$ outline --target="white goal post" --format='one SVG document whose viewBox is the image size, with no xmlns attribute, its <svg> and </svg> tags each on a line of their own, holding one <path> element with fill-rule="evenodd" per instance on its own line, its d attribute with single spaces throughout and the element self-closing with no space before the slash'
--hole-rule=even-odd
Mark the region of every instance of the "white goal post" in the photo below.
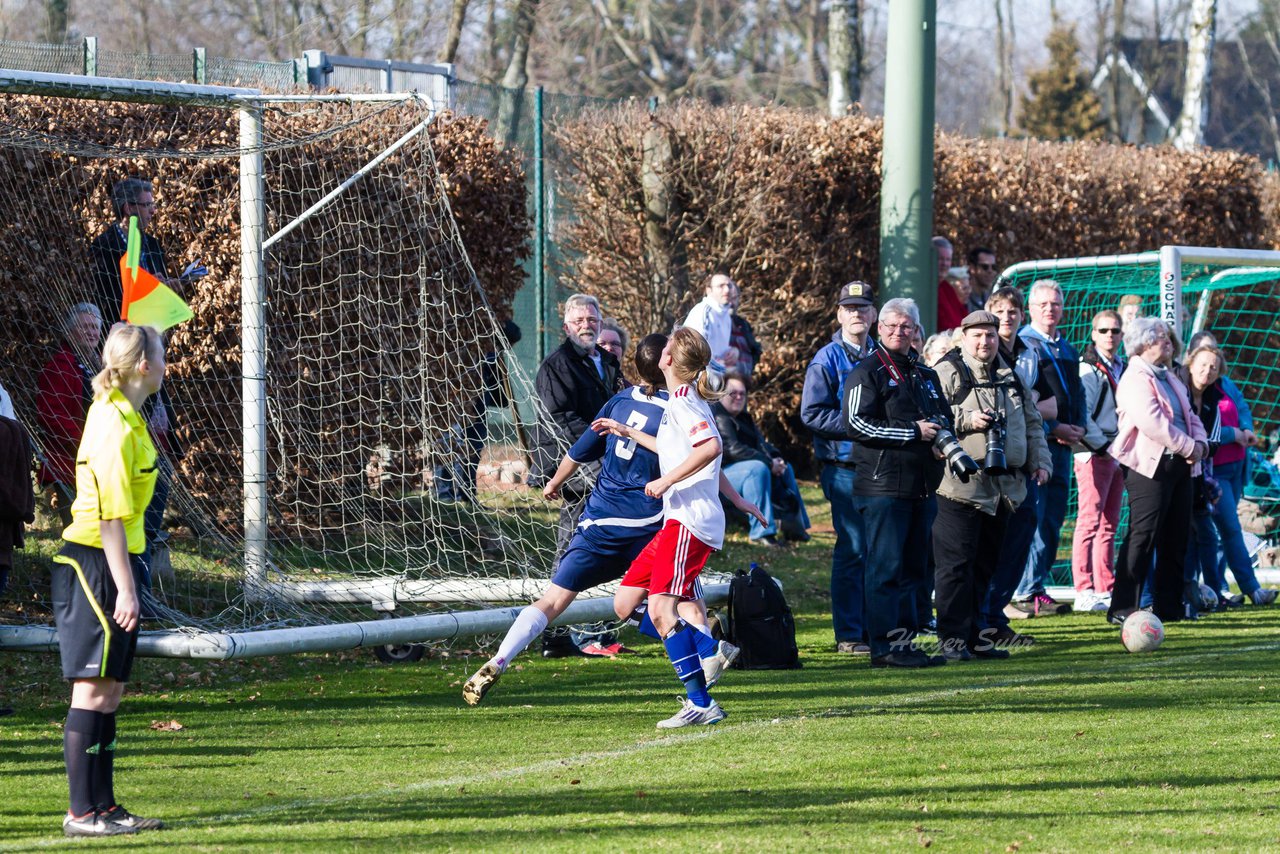
<svg viewBox="0 0 1280 854">
<path fill-rule="evenodd" d="M 322 652 L 435 641 L 506 632 L 523 608 L 509 607 L 316 626 L 236 632 L 186 631 L 141 631 L 136 651 L 139 656 L 223 660 L 306 652 Z M 550 626 L 563 626 L 615 620 L 610 587 L 601 587 L 579 597 Z M 55 629 L 47 626 L 0 626 L 0 650 L 54 652 L 59 648 Z M 725 577 L 704 577 L 703 592 L 709 604 L 724 602 L 728 598 L 729 582 Z"/>
<path fill-rule="evenodd" d="M 269 541 L 271 458 L 268 394 L 269 328 L 268 260 L 279 241 L 334 205 L 400 148 L 425 135 L 437 112 L 429 99 L 419 95 L 273 95 L 250 89 L 9 71 L 0 69 L 0 93 L 235 110 L 238 117 L 239 133 L 241 363 L 240 368 L 243 520 L 243 600 L 269 612 L 282 606 L 322 603 L 338 606 L 365 606 L 387 618 L 302 626 L 275 619 L 270 628 L 218 631 L 204 625 L 161 631 L 144 631 L 139 638 L 139 655 L 219 659 L 433 641 L 505 631 L 519 609 L 495 608 L 390 618 L 399 603 L 457 604 L 482 602 L 527 602 L 539 595 L 544 582 L 536 577 L 448 577 L 449 567 L 427 567 L 440 577 L 416 578 L 399 571 L 378 575 L 376 567 L 350 578 L 331 580 L 320 566 L 315 569 L 320 578 L 304 580 L 276 571 Z M 264 113 L 274 104 L 416 101 L 427 107 L 427 116 L 353 171 L 334 177 L 323 193 L 268 233 L 267 191 L 264 176 Z M 50 626 L 0 626 L 0 649 L 56 650 L 56 634 Z M 614 620 L 609 589 L 582 596 L 555 624 L 559 625 Z M 727 598 L 727 579 L 708 576 L 704 588 L 710 604 Z M 502 529 L 495 527 L 491 539 L 503 541 Z M 291 556 L 294 568 L 308 557 Z M 477 561 L 468 568 L 481 570 L 485 562 Z"/>
</svg>

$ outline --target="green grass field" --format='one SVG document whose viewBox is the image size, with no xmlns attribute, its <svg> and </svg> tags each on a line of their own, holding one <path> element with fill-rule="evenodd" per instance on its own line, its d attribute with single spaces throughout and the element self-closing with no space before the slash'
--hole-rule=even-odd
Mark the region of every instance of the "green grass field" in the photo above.
<svg viewBox="0 0 1280 854">
<path fill-rule="evenodd" d="M 1280 667 L 1280 608 L 1248 608 L 1173 626 L 1162 649 L 1142 656 L 1124 653 L 1115 630 L 1096 614 L 1032 620 L 1023 626 L 1038 642 L 1004 662 L 955 664 L 928 671 L 886 672 L 832 651 L 825 589 L 832 536 L 819 532 L 811 542 L 766 563 L 783 580 L 799 619 L 802 671 L 730 672 L 715 693 L 731 716 L 718 727 L 661 735 L 653 724 L 677 710 L 678 685 L 659 647 L 628 634 L 640 654 L 614 660 L 521 658 L 478 709 L 462 704 L 460 684 L 486 657 L 460 649 L 410 665 L 381 666 L 366 652 L 222 663 L 142 659 L 122 708 L 117 792 L 127 807 L 170 822 L 167 831 L 77 844 L 103 850 L 170 847 L 207 851 L 504 849 L 509 850 L 846 850 L 931 848 L 944 851 L 1199 850 L 1259 851 L 1280 849 Z M 19 710 L 0 722 L 0 851 L 43 850 L 65 844 L 59 821 L 66 804 L 60 728 L 67 703 L 55 656 L 0 655 L 0 697 Z M 715 564 L 723 570 L 756 556 L 740 534 Z M 182 729 L 152 729 L 175 720 Z"/>
</svg>

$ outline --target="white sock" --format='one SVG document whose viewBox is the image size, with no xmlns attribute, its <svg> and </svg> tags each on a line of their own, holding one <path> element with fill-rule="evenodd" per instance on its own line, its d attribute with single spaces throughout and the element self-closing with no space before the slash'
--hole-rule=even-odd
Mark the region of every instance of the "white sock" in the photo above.
<svg viewBox="0 0 1280 854">
<path fill-rule="evenodd" d="M 501 643 L 493 661 L 503 672 L 512 660 L 546 629 L 548 622 L 547 616 L 539 609 L 531 605 L 523 609 L 517 617 Z"/>
<path fill-rule="evenodd" d="M 707 625 L 702 625 L 689 622 L 688 624 L 701 633 L 709 637 L 713 636 L 709 626 Z"/>
</svg>

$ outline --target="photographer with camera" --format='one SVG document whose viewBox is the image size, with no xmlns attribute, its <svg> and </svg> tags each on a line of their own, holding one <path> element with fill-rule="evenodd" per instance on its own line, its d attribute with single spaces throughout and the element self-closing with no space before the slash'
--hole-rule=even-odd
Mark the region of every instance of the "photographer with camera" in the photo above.
<svg viewBox="0 0 1280 854">
<path fill-rule="evenodd" d="M 934 493 L 941 479 L 945 449 L 937 447 L 950 439 L 950 410 L 943 397 L 936 372 L 920 363 L 910 343 L 919 321 L 918 307 L 912 299 L 891 299 L 881 309 L 878 326 L 880 347 L 856 365 L 845 384 L 844 414 L 857 476 L 854 486 L 854 506 L 863 519 L 866 537 L 865 615 L 873 667 L 921 668 L 946 663 L 941 656 L 929 657 L 911 644 L 920 627 L 914 595 L 924 580 L 928 555 L 927 541 L 935 510 Z M 950 465 L 964 465 L 964 460 L 951 454 Z M 970 458 L 967 465 L 977 470 Z"/>
<path fill-rule="evenodd" d="M 963 318 L 961 348 L 952 351 L 935 365 L 942 391 L 950 404 L 961 450 L 980 462 L 981 471 L 971 474 L 949 465 L 939 488 L 933 540 L 938 634 L 944 658 L 962 661 L 978 658 L 1008 658 L 1008 651 L 994 644 L 993 630 L 982 631 L 980 613 L 994 569 L 999 560 L 1009 518 L 1027 496 L 1027 476 L 1040 486 L 1050 478 L 1052 465 L 1041 418 L 1031 394 L 1013 368 L 999 358 L 998 316 L 986 311 L 975 311 Z"/>
</svg>

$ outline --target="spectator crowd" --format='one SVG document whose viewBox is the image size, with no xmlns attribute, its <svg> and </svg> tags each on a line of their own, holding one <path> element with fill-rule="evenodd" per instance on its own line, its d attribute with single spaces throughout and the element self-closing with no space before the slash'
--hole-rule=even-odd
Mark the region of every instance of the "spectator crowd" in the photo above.
<svg viewBox="0 0 1280 854">
<path fill-rule="evenodd" d="M 1074 610 L 1103 612 L 1117 625 L 1137 609 L 1151 609 L 1164 623 L 1195 618 L 1206 610 L 1274 602 L 1277 593 L 1259 585 L 1236 509 L 1244 485 L 1246 450 L 1257 443 L 1247 403 L 1229 376 L 1224 352 L 1209 333 L 1198 334 L 1184 355 L 1174 332 L 1159 319 L 1140 316 L 1142 298 L 1130 294 L 1091 316 L 1088 342 L 1072 342 L 1061 331 L 1072 312 L 1056 280 L 1035 280 L 1027 293 L 998 284 L 997 255 L 986 245 L 972 248 L 957 267 L 951 242 L 936 236 L 939 331 L 927 337 L 917 305 L 908 298 L 878 303 L 871 283 L 850 281 L 835 292 L 835 331 L 807 367 L 799 415 L 810 434 L 835 534 L 830 570 L 833 631 L 837 652 L 869 656 L 874 666 L 921 668 L 975 658 L 1004 659 L 1011 648 L 1035 643 L 1015 622 L 1069 613 L 1073 605 L 1050 596 L 1050 577 L 1061 547 L 1070 549 Z M 809 518 L 790 461 L 764 438 L 750 413 L 751 376 L 763 353 L 739 307 L 743 292 L 728 271 L 717 270 L 704 281 L 703 296 L 679 325 L 697 329 L 708 342 L 723 396 L 712 407 L 723 444 L 723 473 L 737 491 L 761 509 L 764 519 L 740 517 L 751 543 L 770 550 L 808 539 Z M 539 386 L 566 443 L 575 441 L 594 404 L 625 381 L 602 357 L 584 355 L 580 324 L 589 316 L 601 346 L 628 338 L 625 329 L 603 320 L 598 302 L 578 294 L 566 303 L 566 344 L 541 367 Z M 915 638 L 936 633 L 938 655 L 925 654 Z M 1079 501 L 1074 525 L 1064 527 L 1073 485 Z M 1129 527 L 1118 552 L 1116 546 L 1127 495 Z M 571 376 L 566 356 L 573 355 L 573 381 L 559 389 L 550 375 Z M 579 409 L 572 419 L 559 417 L 567 400 Z M 1229 567 L 1241 592 L 1233 596 L 1227 584 Z M 625 344 L 610 351 L 623 362 Z M 562 516 L 566 531 L 576 513 Z"/>
<path fill-rule="evenodd" d="M 1090 318 L 1089 341 L 1071 342 L 1060 330 L 1072 310 L 1055 280 L 1038 279 L 1027 292 L 999 286 L 996 251 L 979 245 L 958 258 L 950 240 L 936 236 L 938 330 L 928 336 L 912 299 L 891 299 L 879 306 L 873 285 L 851 280 L 834 292 L 835 329 L 806 369 L 799 417 L 811 434 L 823 497 L 830 503 L 834 539 L 829 575 L 835 649 L 869 657 L 876 666 L 928 667 L 950 660 L 1005 657 L 1010 646 L 1033 644 L 1013 623 L 1072 611 L 1048 592 L 1074 484 L 1079 506 L 1069 543 L 1075 610 L 1104 612 L 1116 623 L 1138 608 L 1150 608 L 1165 622 L 1193 618 L 1206 609 L 1272 603 L 1277 593 L 1259 584 L 1236 510 L 1246 478 L 1247 449 L 1258 444 L 1247 402 L 1231 379 L 1224 352 L 1210 333 L 1198 333 L 1184 353 L 1175 333 L 1157 319 L 1141 316 L 1141 297 L 1127 295 Z M 728 270 L 716 269 L 704 280 L 702 298 L 677 325 L 698 330 L 711 349 L 708 369 L 723 395 L 710 406 L 723 444 L 723 477 L 762 514 L 748 519 L 726 502 L 726 512 L 745 526 L 750 542 L 766 550 L 809 539 L 810 520 L 791 462 L 763 436 L 750 411 L 753 377 L 764 352 L 741 308 L 743 292 Z M 141 264 L 176 287 L 204 270 L 169 279 L 162 247 L 144 232 L 156 210 L 150 183 L 130 177 L 112 188 L 115 221 L 89 248 L 94 261 L 85 298 L 63 315 L 58 346 L 39 377 L 34 420 L 44 452 L 40 480 L 66 524 L 75 495 L 75 453 L 89 405 L 104 331 L 119 314 L 120 286 L 115 267 L 131 215 L 143 227 Z M 589 295 L 576 294 L 564 303 L 564 342 L 540 365 L 535 388 L 549 418 L 532 437 L 533 481 L 550 479 L 564 449 L 584 434 L 606 401 L 631 384 L 626 367 L 632 336 Z M 151 557 L 161 533 L 177 414 L 162 388 L 141 410 L 162 456 L 156 494 L 146 514 L 146 549 L 135 564 L 140 589 L 149 590 Z M 461 463 L 433 472 L 440 500 L 472 501 L 489 400 L 477 400 L 468 422 L 456 425 Z M 570 542 L 600 466 L 587 461 L 561 484 L 560 549 Z M 574 636 L 577 648 L 604 655 L 622 649 L 607 626 Z M 912 639 L 936 631 L 940 656 L 923 655 Z M 1129 528 L 1117 555 L 1116 543 L 1127 495 Z M 1231 595 L 1225 570 L 1230 569 L 1240 593 Z M 515 342 L 520 330 L 508 321 L 504 334 Z"/>
<path fill-rule="evenodd" d="M 1141 314 L 1141 299 L 1129 295 L 1093 315 L 1083 353 L 1062 332 L 1072 309 L 1057 281 L 1039 278 L 1026 293 L 998 284 L 995 251 L 978 245 L 955 267 L 952 242 L 936 236 L 938 330 L 927 337 L 916 302 L 906 297 L 878 301 L 871 283 L 848 281 L 833 292 L 836 328 L 806 368 L 799 416 L 810 433 L 834 530 L 829 589 L 836 652 L 869 657 L 871 667 L 921 669 L 976 659 L 1001 660 L 1035 641 L 1012 623 L 1072 611 L 1048 592 L 1074 483 L 1079 500 L 1070 546 L 1074 609 L 1103 612 L 1112 624 L 1148 608 L 1164 623 L 1197 618 L 1201 611 L 1274 603 L 1278 593 L 1259 584 L 1237 512 L 1250 447 L 1258 444 L 1248 406 L 1212 333 L 1197 333 L 1185 351 L 1169 324 Z M 582 590 L 621 577 L 617 616 L 663 643 L 689 698 L 659 729 L 716 723 L 726 716 L 708 692 L 740 651 L 712 634 L 697 578 L 708 556 L 722 546 L 725 517 L 737 517 L 761 550 L 809 540 L 810 519 L 792 464 L 758 429 L 748 401 L 764 350 L 740 310 L 743 292 L 728 270 L 716 270 L 704 281 L 702 298 L 672 333 L 644 336 L 628 361 L 631 336 L 591 295 L 575 294 L 564 303 L 564 342 L 539 366 L 535 386 L 543 413 L 532 441 L 532 481 L 563 504 L 557 528 L 559 566 L 545 594 L 516 617 L 498 653 L 463 686 L 467 703 L 478 704 L 518 653 L 541 634 L 544 656 L 625 652 L 609 624 L 549 630 Z M 93 262 L 83 298 L 62 315 L 57 346 L 37 378 L 34 419 L 42 450 L 40 481 L 66 528 L 52 579 L 64 673 L 73 686 L 64 739 L 71 807 L 62 825 L 68 836 L 116 835 L 163 826 L 128 812 L 112 794 L 117 708 L 129 675 L 139 619 L 154 618 L 162 605 L 151 592 L 176 446 L 177 412 L 162 383 L 166 367 L 163 336 L 146 326 L 110 323 L 126 313 L 118 272 L 132 219 L 141 229 L 139 265 L 174 287 L 207 273 L 197 260 L 172 279 L 161 246 L 144 232 L 156 210 L 150 182 L 129 177 L 112 188 L 115 222 L 89 246 Z M 483 357 L 484 393 L 464 402 L 430 481 L 439 502 L 474 502 L 478 462 L 488 436 L 485 411 L 504 390 L 496 350 Z M 28 442 L 6 389 L 0 389 L 0 593 L 32 513 Z M 1126 499 L 1129 530 L 1115 549 Z M 508 320 L 502 335 L 514 344 L 521 330 Z M 938 638 L 932 651 L 917 640 L 926 633 Z M 125 648 L 107 667 L 112 642 Z M 1230 594 L 1228 568 L 1241 592 Z"/>
</svg>

